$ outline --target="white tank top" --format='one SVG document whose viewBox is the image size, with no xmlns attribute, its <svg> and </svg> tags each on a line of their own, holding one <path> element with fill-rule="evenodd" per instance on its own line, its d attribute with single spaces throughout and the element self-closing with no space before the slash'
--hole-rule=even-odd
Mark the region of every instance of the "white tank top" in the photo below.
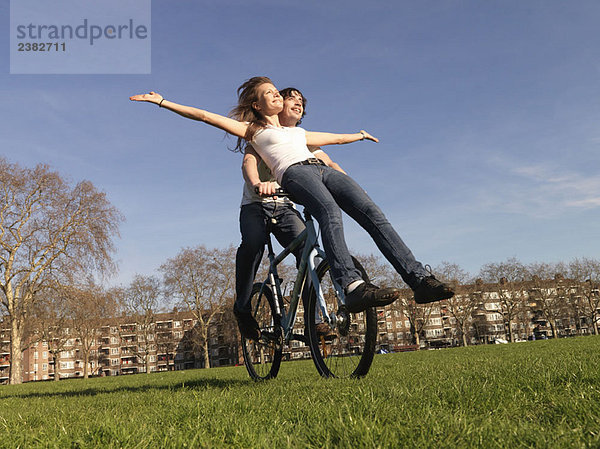
<svg viewBox="0 0 600 449">
<path fill-rule="evenodd" d="M 305 131 L 303 128 L 295 127 L 282 127 L 278 128 L 271 126 L 267 126 L 256 133 L 251 143 L 258 154 L 268 166 L 280 184 L 284 173 L 289 166 L 295 163 L 305 160 L 314 156 L 307 147 Z"/>
</svg>

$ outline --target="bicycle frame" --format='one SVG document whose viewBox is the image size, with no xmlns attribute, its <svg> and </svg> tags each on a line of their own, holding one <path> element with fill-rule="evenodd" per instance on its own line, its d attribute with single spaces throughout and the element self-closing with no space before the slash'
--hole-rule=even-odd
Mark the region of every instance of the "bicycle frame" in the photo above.
<svg viewBox="0 0 600 449">
<path fill-rule="evenodd" d="M 310 288 L 311 283 L 316 287 L 320 307 L 325 321 L 335 327 L 336 316 L 328 314 L 324 297 L 316 271 L 316 258 L 326 259 L 325 253 L 318 245 L 318 237 L 313 220 L 309 213 L 304 211 L 306 228 L 292 243 L 275 256 L 270 236 L 267 240 L 268 252 L 270 267 L 267 278 L 261 285 L 269 284 L 272 288 L 275 302 L 276 312 L 281 318 L 284 340 L 286 344 L 296 337 L 293 333 L 293 328 L 297 317 L 299 301 L 305 288 Z M 277 266 L 304 241 L 304 246 L 290 299 L 288 310 L 285 310 L 281 288 L 281 281 L 277 272 Z M 343 305 L 343 292 L 338 283 L 332 279 L 338 302 Z"/>
</svg>

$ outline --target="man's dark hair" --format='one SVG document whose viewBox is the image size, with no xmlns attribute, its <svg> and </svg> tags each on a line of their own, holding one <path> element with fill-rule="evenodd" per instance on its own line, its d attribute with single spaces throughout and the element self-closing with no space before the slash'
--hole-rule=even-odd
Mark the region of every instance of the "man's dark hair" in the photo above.
<svg viewBox="0 0 600 449">
<path fill-rule="evenodd" d="M 284 89 L 283 89 L 279 92 L 283 99 L 290 97 L 295 93 L 299 94 L 302 99 L 303 111 L 301 119 L 295 125 L 299 125 L 304 117 L 306 113 L 306 106 L 307 100 L 299 89 L 292 87 L 288 87 Z"/>
</svg>

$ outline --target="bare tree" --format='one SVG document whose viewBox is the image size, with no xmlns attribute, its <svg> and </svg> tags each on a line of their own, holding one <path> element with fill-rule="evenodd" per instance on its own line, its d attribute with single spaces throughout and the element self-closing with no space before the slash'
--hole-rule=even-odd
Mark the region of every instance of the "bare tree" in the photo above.
<svg viewBox="0 0 600 449">
<path fill-rule="evenodd" d="M 409 288 L 395 271 L 388 262 L 381 258 L 380 256 L 371 254 L 367 255 L 359 254 L 356 257 L 364 268 L 371 282 L 377 285 L 393 286 L 397 288 Z"/>
<path fill-rule="evenodd" d="M 411 290 L 403 290 L 403 295 L 397 300 L 405 317 L 407 318 L 410 324 L 410 330 L 412 338 L 412 344 L 420 345 L 423 332 L 425 327 L 429 320 L 433 310 L 435 303 L 425 304 L 417 304 L 414 300 Z"/>
<path fill-rule="evenodd" d="M 560 284 L 562 277 L 557 275 L 554 280 L 544 280 L 535 274 L 532 279 L 532 286 L 529 292 L 530 297 L 535 303 L 534 307 L 540 314 L 550 327 L 551 332 L 553 337 L 558 337 L 558 329 L 557 323 L 563 315 L 566 304 L 563 288 Z"/>
<path fill-rule="evenodd" d="M 72 338 L 70 326 L 71 322 L 68 300 L 64 289 L 57 290 L 53 289 L 48 289 L 41 293 L 40 296 L 32 306 L 30 318 L 34 331 L 35 341 L 46 342 L 48 346 L 48 351 L 51 356 L 54 367 L 54 381 L 60 380 L 60 362 L 61 354 L 69 342 Z M 34 339 L 30 339 L 31 343 Z"/>
<path fill-rule="evenodd" d="M 469 334 L 473 325 L 474 317 L 474 312 L 479 303 L 479 295 L 475 294 L 474 286 L 470 285 L 471 276 L 456 263 L 442 262 L 443 263 L 434 269 L 437 277 L 452 285 L 456 292 L 453 297 L 442 302 L 441 306 L 445 313 L 450 316 L 457 337 L 459 337 L 463 346 L 467 346 Z"/>
<path fill-rule="evenodd" d="M 523 282 L 529 275 L 527 268 L 519 261 L 515 258 L 511 258 L 506 261 L 499 263 L 490 263 L 483 266 L 480 272 L 480 276 L 483 280 L 492 284 L 493 293 L 497 296 L 499 311 L 503 317 L 504 323 L 509 335 L 509 341 L 515 342 L 513 324 L 526 299 L 524 292 L 524 287 Z"/>
<path fill-rule="evenodd" d="M 69 309 L 72 319 L 72 330 L 73 334 L 79 341 L 79 347 L 83 360 L 83 377 L 88 379 L 92 352 L 97 340 L 102 326 L 108 318 L 114 317 L 117 307 L 114 294 L 110 291 L 105 291 L 95 284 L 91 283 L 81 287 L 69 287 L 68 292 Z"/>
<path fill-rule="evenodd" d="M 598 335 L 599 331 L 598 324 L 600 317 L 598 312 L 600 309 L 600 261 L 595 259 L 583 258 L 573 260 L 568 265 L 569 278 L 573 279 L 578 282 L 578 292 L 581 299 L 579 303 L 579 312 L 591 326 L 594 334 Z"/>
<path fill-rule="evenodd" d="M 234 296 L 235 272 L 235 250 L 232 246 L 225 249 L 207 249 L 204 245 L 191 248 L 186 248 L 180 251 L 175 257 L 168 260 L 160 268 L 164 277 L 164 285 L 171 296 L 178 299 L 182 307 L 192 312 L 197 324 L 195 328 L 196 336 L 195 341 L 202 353 L 205 367 L 210 367 L 208 330 L 214 319 L 219 316 L 228 300 Z"/>
<path fill-rule="evenodd" d="M 128 316 L 129 322 L 124 324 L 126 326 L 133 326 L 133 329 L 120 327 L 121 334 L 125 331 L 129 337 L 125 338 L 121 335 L 122 344 L 128 343 L 128 349 L 144 363 L 146 374 L 150 373 L 150 353 L 156 351 L 156 330 L 155 325 L 156 319 L 156 315 L 159 311 L 161 300 L 161 288 L 160 281 L 155 276 L 148 276 L 136 275 L 129 286 L 122 293 L 124 311 Z"/>
<path fill-rule="evenodd" d="M 39 293 L 46 285 L 67 272 L 88 271 L 94 269 L 105 271 L 113 268 L 112 254 L 114 250 L 113 237 L 117 235 L 122 216 L 108 201 L 105 194 L 99 191 L 88 181 L 82 181 L 72 187 L 55 172 L 51 171 L 46 165 L 39 165 L 32 169 L 24 168 L 0 158 L 0 283 L 1 299 L 8 316 L 11 338 L 10 384 L 22 383 L 21 347 L 27 319 Z"/>
</svg>

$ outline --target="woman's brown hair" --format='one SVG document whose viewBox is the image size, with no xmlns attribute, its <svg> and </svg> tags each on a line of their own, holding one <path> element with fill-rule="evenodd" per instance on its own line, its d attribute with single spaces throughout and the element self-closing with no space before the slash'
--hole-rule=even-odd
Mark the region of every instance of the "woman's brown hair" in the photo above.
<svg viewBox="0 0 600 449">
<path fill-rule="evenodd" d="M 232 151 L 244 152 L 245 145 L 244 141 L 250 142 L 258 130 L 267 126 L 265 118 L 260 112 L 253 107 L 253 103 L 258 102 L 257 88 L 261 85 L 267 83 L 273 84 L 271 80 L 267 77 L 261 76 L 257 76 L 249 79 L 237 88 L 238 104 L 230 112 L 228 116 L 241 122 L 248 122 L 249 124 L 244 138 L 238 137 L 236 145 Z"/>
</svg>

